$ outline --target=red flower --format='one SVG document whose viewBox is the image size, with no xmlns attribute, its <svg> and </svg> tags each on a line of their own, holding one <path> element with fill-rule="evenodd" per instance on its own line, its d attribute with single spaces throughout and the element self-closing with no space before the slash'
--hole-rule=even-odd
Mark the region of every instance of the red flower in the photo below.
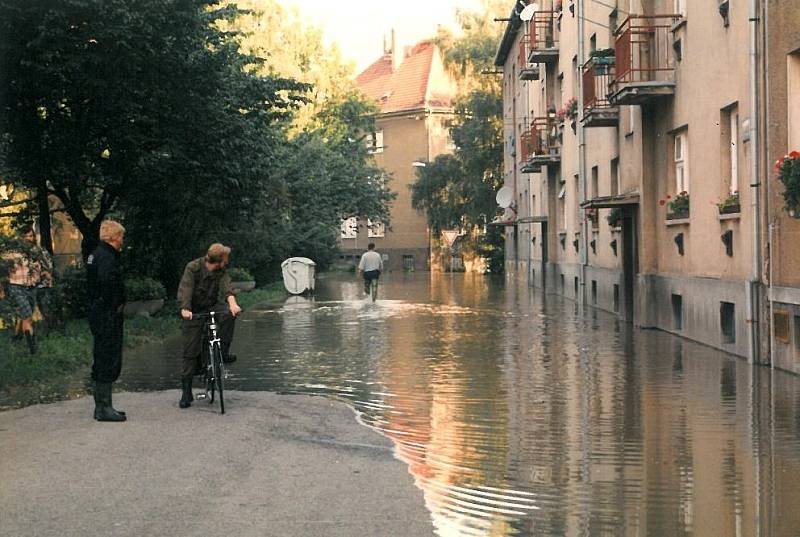
<svg viewBox="0 0 800 537">
<path fill-rule="evenodd" d="M 667 199 L 671 199 L 671 195 L 667 195 L 666 198 Z"/>
<path fill-rule="evenodd" d="M 788 156 L 793 159 L 796 158 L 800 157 L 800 152 L 799 152 L 795 150 L 795 151 L 790 152 Z"/>
<path fill-rule="evenodd" d="M 663 200 L 659 200 L 659 204 L 660 206 L 664 206 L 666 202 L 666 200 L 662 199 Z"/>
</svg>

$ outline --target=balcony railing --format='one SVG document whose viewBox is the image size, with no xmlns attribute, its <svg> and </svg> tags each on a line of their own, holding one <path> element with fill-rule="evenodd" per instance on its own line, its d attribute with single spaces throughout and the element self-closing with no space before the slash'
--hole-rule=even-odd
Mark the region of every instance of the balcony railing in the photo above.
<svg viewBox="0 0 800 537">
<path fill-rule="evenodd" d="M 548 63 L 557 62 L 559 53 L 559 30 L 557 22 L 557 13 L 553 11 L 538 11 L 534 13 L 532 20 L 528 22 L 528 31 L 530 35 L 530 49 L 528 58 L 530 63 Z"/>
<path fill-rule="evenodd" d="M 614 126 L 618 124 L 618 108 L 609 102 L 609 85 L 614 80 L 615 62 L 615 56 L 603 56 L 599 57 L 592 57 L 583 65 L 583 89 L 584 127 L 595 127 Z"/>
<path fill-rule="evenodd" d="M 530 127 L 526 127 L 520 136 L 520 146 L 519 150 L 520 158 L 520 162 L 524 164 L 529 160 L 534 153 L 533 133 Z"/>
<path fill-rule="evenodd" d="M 560 163 L 560 145 L 558 133 L 559 126 L 555 119 L 550 117 L 538 117 L 533 120 L 532 126 L 523 133 L 522 140 L 528 140 L 523 143 L 523 154 L 521 171 L 527 173 L 540 171 L 542 165 L 552 165 Z"/>
<path fill-rule="evenodd" d="M 611 82 L 609 100 L 614 104 L 641 104 L 651 99 L 674 94 L 674 61 L 672 55 L 672 26 L 680 19 L 680 15 L 656 15 L 652 16 L 630 15 L 615 32 L 616 39 L 615 44 L 616 67 L 614 80 Z"/>
<path fill-rule="evenodd" d="M 539 72 L 537 64 L 530 64 L 528 58 L 530 50 L 530 34 L 524 34 L 519 42 L 519 55 L 518 59 L 519 67 L 519 76 L 521 80 L 539 80 Z"/>
</svg>

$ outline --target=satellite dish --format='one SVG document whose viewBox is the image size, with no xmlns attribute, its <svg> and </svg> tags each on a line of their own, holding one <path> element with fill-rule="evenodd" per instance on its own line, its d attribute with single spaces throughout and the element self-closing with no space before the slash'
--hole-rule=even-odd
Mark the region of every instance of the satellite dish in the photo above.
<svg viewBox="0 0 800 537">
<path fill-rule="evenodd" d="M 496 201 L 498 205 L 502 208 L 509 208 L 513 200 L 513 192 L 510 187 L 504 186 L 496 193 Z"/>
<path fill-rule="evenodd" d="M 528 5 L 521 11 L 519 16 L 522 21 L 530 21 L 533 17 L 534 13 L 540 9 L 536 3 L 533 3 Z"/>
</svg>

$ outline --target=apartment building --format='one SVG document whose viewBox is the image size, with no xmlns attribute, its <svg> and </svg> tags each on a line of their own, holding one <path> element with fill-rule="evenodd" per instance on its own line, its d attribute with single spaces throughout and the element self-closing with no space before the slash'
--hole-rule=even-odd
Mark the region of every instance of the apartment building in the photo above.
<svg viewBox="0 0 800 537">
<path fill-rule="evenodd" d="M 800 13 L 797 2 L 792 0 L 775 0 L 770 2 L 764 14 L 767 28 L 765 94 L 768 126 L 765 130 L 766 164 L 764 171 L 768 212 L 766 227 L 768 248 L 767 278 L 769 289 L 772 361 L 775 366 L 800 373 L 800 221 L 797 212 L 792 216 L 783 195 L 785 187 L 777 178 L 773 168 L 776 161 L 792 151 L 800 151 Z"/>
<path fill-rule="evenodd" d="M 378 60 L 357 76 L 355 85 L 369 98 L 376 102 L 380 110 L 376 120 L 376 131 L 366 138 L 378 166 L 383 168 L 391 175 L 390 189 L 398 194 L 391 206 L 391 226 L 353 218 L 343 222 L 339 243 L 343 260 L 356 261 L 370 242 L 374 242 L 378 251 L 384 255 L 384 263 L 388 270 L 431 270 L 431 239 L 425 214 L 412 208 L 410 185 L 416 181 L 416 169 L 443 153 L 452 151 L 448 123 L 453 114 L 452 104 L 456 88 L 445 70 L 440 52 L 432 41 L 422 41 L 399 52 L 393 35 L 391 45 Z"/>
<path fill-rule="evenodd" d="M 770 360 L 769 300 L 787 299 L 784 337 L 797 322 L 789 339 L 800 348 L 800 315 L 795 306 L 798 282 L 797 222 L 783 208 L 768 203 L 764 130 L 771 130 L 773 122 L 797 125 L 786 120 L 793 112 L 789 93 L 797 86 L 797 15 L 775 17 L 783 26 L 770 33 L 775 58 L 769 65 L 780 72 L 786 97 L 771 107 L 770 129 L 764 129 L 767 90 L 763 79 L 766 4 L 760 0 L 689 2 L 688 0 L 542 0 L 530 6 L 523 0 L 514 3 L 495 60 L 503 68 L 506 185 L 514 192 L 513 217 L 507 220 L 507 270 L 534 286 L 617 314 L 639 326 L 665 330 L 764 364 Z M 770 229 L 779 221 L 783 243 L 780 259 L 770 260 Z M 794 141 L 789 131 L 770 141 L 769 154 L 784 154 Z M 789 291 L 771 289 L 768 270 L 777 271 Z M 780 367 L 800 371 L 800 361 L 794 355 L 781 361 Z M 789 2 L 770 3 L 770 9 L 790 12 Z"/>
</svg>

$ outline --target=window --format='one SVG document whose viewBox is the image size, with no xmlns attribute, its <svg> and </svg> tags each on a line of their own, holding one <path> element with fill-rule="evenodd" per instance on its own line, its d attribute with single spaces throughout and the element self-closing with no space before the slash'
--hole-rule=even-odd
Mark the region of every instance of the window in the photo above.
<svg viewBox="0 0 800 537">
<path fill-rule="evenodd" d="M 357 237 L 358 222 L 356 217 L 351 217 L 342 221 L 341 228 L 341 233 L 340 237 L 344 239 L 353 239 Z"/>
<path fill-rule="evenodd" d="M 800 102 L 800 52 L 788 55 L 788 68 L 787 100 L 786 104 L 788 113 L 788 139 L 789 147 L 786 149 L 796 149 L 800 144 L 800 107 L 796 106 L 796 102 Z"/>
<path fill-rule="evenodd" d="M 561 294 L 563 295 L 565 291 L 565 277 L 563 273 L 561 274 L 560 275 L 560 280 Z"/>
<path fill-rule="evenodd" d="M 677 294 L 672 294 L 671 297 L 672 312 L 673 318 L 673 329 L 678 330 L 682 330 L 683 311 L 682 304 L 682 296 Z"/>
<path fill-rule="evenodd" d="M 574 296 L 577 301 L 579 294 L 579 277 L 575 276 L 577 277 L 574 277 Z"/>
<path fill-rule="evenodd" d="M 720 324 L 722 340 L 722 344 L 734 344 L 736 341 L 735 305 L 736 304 L 725 302 L 720 302 Z"/>
<path fill-rule="evenodd" d="M 403 257 L 403 269 L 407 271 L 412 271 L 415 267 L 415 262 L 414 255 L 404 254 Z"/>
<path fill-rule="evenodd" d="M 593 305 L 597 305 L 597 281 L 592 279 L 591 284 L 591 293 L 592 303 Z"/>
<path fill-rule="evenodd" d="M 374 154 L 383 152 L 384 148 L 383 131 L 376 131 L 368 134 L 365 140 L 365 142 L 370 153 Z"/>
<path fill-rule="evenodd" d="M 618 11 L 615 7 L 610 14 L 608 20 L 609 39 L 608 40 L 609 43 L 614 44 L 616 39 L 615 33 L 618 25 Z"/>
<path fill-rule="evenodd" d="M 619 289 L 619 285 L 614 283 L 613 288 L 613 311 L 615 312 L 619 312 L 619 300 L 620 296 Z"/>
<path fill-rule="evenodd" d="M 566 197 L 566 183 L 562 183 L 561 189 L 558 195 L 558 207 L 561 218 L 561 230 L 565 231 L 567 227 Z"/>
<path fill-rule="evenodd" d="M 794 322 L 794 347 L 796 356 L 800 355 L 800 316 L 795 315 L 793 318 Z"/>
<path fill-rule="evenodd" d="M 676 193 L 689 192 L 688 148 L 687 137 L 687 133 L 683 132 L 674 136 L 674 169 Z"/>
<path fill-rule="evenodd" d="M 610 195 L 614 196 L 619 194 L 619 159 L 615 158 L 611 160 L 610 167 Z"/>
<path fill-rule="evenodd" d="M 737 105 L 733 105 L 722 110 L 720 115 L 721 145 L 722 152 L 721 157 L 721 162 L 722 180 L 725 186 L 726 194 L 732 194 L 739 190 L 739 171 L 738 167 L 739 159 L 739 119 Z"/>
<path fill-rule="evenodd" d="M 599 171 L 598 166 L 593 166 L 591 170 L 591 185 L 592 191 L 591 193 L 592 197 L 597 198 L 600 196 L 599 191 Z"/>
<path fill-rule="evenodd" d="M 368 232 L 368 238 L 378 238 L 385 237 L 385 225 L 381 222 L 373 222 L 369 219 L 367 220 Z"/>
<path fill-rule="evenodd" d="M 774 336 L 777 341 L 786 344 L 790 343 L 789 320 L 789 313 L 784 311 L 775 311 L 773 314 L 773 318 Z M 797 327 L 797 317 L 795 317 L 795 327 Z M 799 335 L 796 330 L 795 335 Z"/>
</svg>

